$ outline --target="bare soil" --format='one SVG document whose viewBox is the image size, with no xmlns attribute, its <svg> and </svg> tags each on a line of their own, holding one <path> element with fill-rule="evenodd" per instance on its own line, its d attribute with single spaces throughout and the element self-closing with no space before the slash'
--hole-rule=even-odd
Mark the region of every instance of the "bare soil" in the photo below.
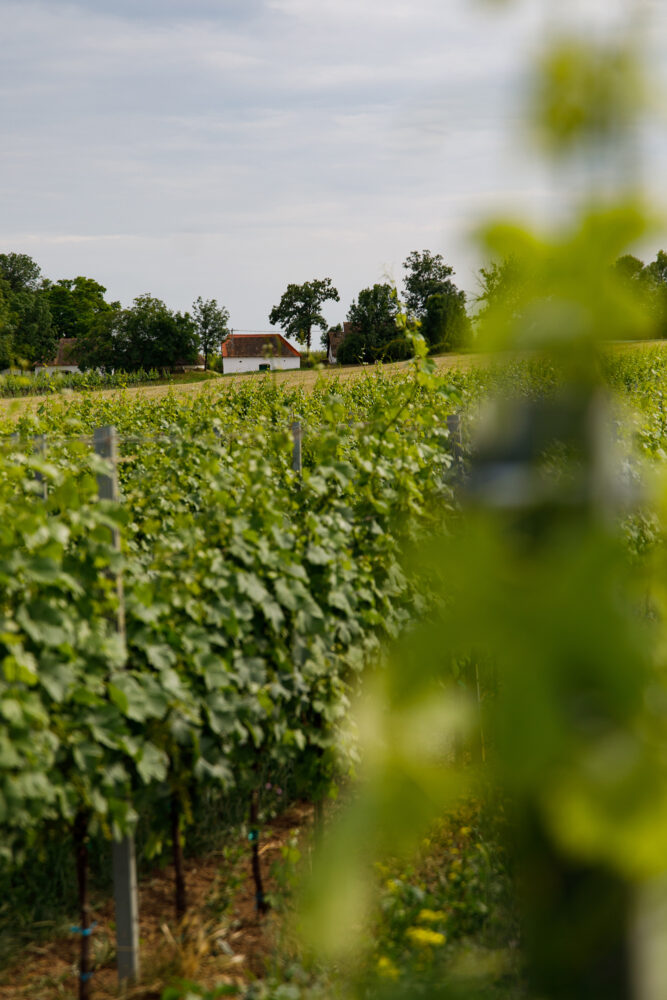
<svg viewBox="0 0 667 1000">
<path fill-rule="evenodd" d="M 93 908 L 92 918 L 97 924 L 92 940 L 96 966 L 93 982 L 94 1000 L 123 997 L 127 1000 L 160 1000 L 165 987 L 182 980 L 194 980 L 208 987 L 227 982 L 241 987 L 253 978 L 262 976 L 279 942 L 279 919 L 271 913 L 261 918 L 257 915 L 247 841 L 238 841 L 243 854 L 232 873 L 219 853 L 186 861 L 189 912 L 180 927 L 174 917 L 173 867 L 157 868 L 139 885 L 141 970 L 141 982 L 120 990 L 115 965 L 115 934 L 113 900 L 100 900 Z M 0 1000 L 69 1000 L 78 996 L 78 936 L 70 934 L 27 947 L 11 966 L 0 973 Z M 277 889 L 271 867 L 282 858 L 281 849 L 292 836 L 306 830 L 312 822 L 312 806 L 298 803 L 263 827 L 260 852 L 265 888 L 269 893 Z M 215 904 L 217 887 L 225 877 L 231 878 L 231 887 L 237 887 L 232 903 L 220 913 Z"/>
</svg>

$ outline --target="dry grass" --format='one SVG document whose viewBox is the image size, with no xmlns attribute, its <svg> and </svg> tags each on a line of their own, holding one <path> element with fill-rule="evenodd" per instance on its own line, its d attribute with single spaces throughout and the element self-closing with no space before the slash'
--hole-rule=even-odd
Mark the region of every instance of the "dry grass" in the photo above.
<svg viewBox="0 0 667 1000">
<path fill-rule="evenodd" d="M 144 399 L 160 399 L 170 393 L 180 396 L 202 395 L 220 391 L 220 387 L 229 388 L 244 381 L 270 378 L 278 385 L 285 384 L 303 388 L 307 392 L 311 391 L 318 380 L 339 380 L 343 381 L 358 380 L 374 369 L 366 366 L 350 366 L 294 371 L 277 372 L 270 374 L 258 373 L 224 376 L 206 382 L 178 383 L 171 385 L 151 385 L 128 388 L 122 391 L 127 397 L 139 396 Z M 23 413 L 36 410 L 47 401 L 63 402 L 83 395 L 104 398 L 119 395 L 121 390 L 116 389 L 68 391 L 55 395 L 0 399 L 0 417 L 19 418 Z M 443 370 L 454 368 L 464 369 L 476 364 L 484 363 L 486 356 L 479 354 L 445 355 L 435 359 L 438 367 Z M 389 374 L 410 368 L 410 361 L 383 365 L 381 370 Z"/>
<path fill-rule="evenodd" d="M 221 388 L 230 388 L 246 380 L 271 379 L 275 384 L 301 387 L 307 392 L 312 391 L 317 382 L 339 380 L 343 382 L 359 380 L 376 369 L 370 366 L 346 366 L 271 373 L 249 373 L 213 378 L 206 382 L 178 383 L 170 385 L 151 385 L 129 388 L 122 390 L 128 397 L 138 396 L 144 399 L 160 399 L 170 393 L 180 396 L 203 395 L 219 392 Z M 69 391 L 53 396 L 40 396 L 5 399 L 0 399 L 0 418 L 19 418 L 24 412 L 34 411 L 48 400 L 63 401 L 85 395 L 103 398 L 117 396 L 121 391 L 117 389 L 76 392 Z M 441 372 L 453 369 L 464 370 L 489 363 L 497 356 L 481 353 L 442 355 L 433 359 Z M 655 341 L 635 341 L 613 343 L 614 350 L 641 350 L 667 346 L 667 340 Z M 407 370 L 413 362 L 406 361 L 379 366 L 383 373 L 390 374 Z"/>
</svg>

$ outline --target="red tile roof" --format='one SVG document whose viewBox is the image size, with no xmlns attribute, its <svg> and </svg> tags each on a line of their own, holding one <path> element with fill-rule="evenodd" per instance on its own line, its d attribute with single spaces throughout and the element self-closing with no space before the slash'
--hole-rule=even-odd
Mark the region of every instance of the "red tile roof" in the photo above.
<svg viewBox="0 0 667 1000">
<path fill-rule="evenodd" d="M 242 358 L 271 356 L 278 357 L 301 357 L 300 352 L 290 345 L 286 339 L 280 334 L 232 334 L 222 345 L 222 358 Z"/>
</svg>

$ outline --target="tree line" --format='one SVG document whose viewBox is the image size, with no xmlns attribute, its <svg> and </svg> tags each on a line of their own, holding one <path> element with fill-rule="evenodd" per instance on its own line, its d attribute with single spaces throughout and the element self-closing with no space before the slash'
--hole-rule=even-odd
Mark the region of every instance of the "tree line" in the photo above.
<svg viewBox="0 0 667 1000">
<path fill-rule="evenodd" d="M 139 295 L 128 308 L 105 298 L 106 288 L 94 279 L 82 276 L 53 281 L 42 276 L 40 266 L 27 254 L 0 253 L 0 369 L 48 364 L 56 355 L 60 338 L 76 338 L 76 351 L 71 360 L 82 369 L 119 370 L 166 369 L 195 363 L 201 352 L 206 369 L 229 333 L 229 312 L 214 299 L 197 298 L 189 312 L 173 311 L 161 300 L 149 294 Z M 346 333 L 336 353 L 341 364 L 402 360 L 411 356 L 410 330 L 421 330 L 432 354 L 458 350 L 473 342 L 475 321 L 491 313 L 515 319 L 527 292 L 536 280 L 531 263 L 512 256 L 481 268 L 478 275 L 479 292 L 470 298 L 453 282 L 454 269 L 438 254 L 425 250 L 411 252 L 403 264 L 402 298 L 393 282 L 376 283 L 361 290 L 348 308 Z M 269 315 L 270 324 L 280 326 L 288 337 L 311 351 L 313 330 L 322 330 L 322 346 L 328 347 L 330 333 L 342 331 L 340 325 L 329 331 L 322 309 L 327 301 L 341 301 L 330 277 L 289 285 Z M 660 250 L 653 261 L 645 265 L 637 256 L 625 255 L 617 260 L 613 269 L 616 280 L 632 286 L 649 335 L 667 337 L 667 252 Z"/>
<path fill-rule="evenodd" d="M 440 255 L 424 250 L 410 253 L 402 266 L 405 272 L 401 300 L 395 286 L 387 281 L 361 290 L 347 312 L 347 330 L 335 356 L 339 363 L 348 364 L 403 360 L 411 356 L 412 349 L 408 334 L 411 329 L 420 330 L 433 354 L 461 349 L 473 343 L 476 322 L 492 314 L 501 321 L 517 320 L 527 298 L 540 281 L 532 261 L 513 256 L 491 262 L 480 269 L 477 277 L 478 293 L 469 297 L 453 281 L 454 270 Z M 289 284 L 278 305 L 273 307 L 268 319 L 273 324 L 280 324 L 288 336 L 311 349 L 312 331 L 318 327 L 323 331 L 322 345 L 328 347 L 330 335 L 343 332 L 340 324 L 329 331 L 321 309 L 326 301 L 339 301 L 339 294 L 329 278 L 297 285 Z M 610 279 L 633 287 L 638 308 L 643 315 L 647 337 L 667 337 L 667 253 L 661 250 L 648 265 L 633 255 L 622 256 L 615 262 Z"/>
<path fill-rule="evenodd" d="M 470 340 L 471 324 L 466 309 L 466 295 L 452 282 L 453 268 L 446 264 L 442 256 L 425 250 L 410 253 L 403 265 L 405 272 L 402 303 L 395 285 L 388 282 L 377 283 L 360 291 L 347 313 L 348 331 L 337 352 L 337 360 L 344 364 L 401 360 L 411 356 L 412 348 L 407 333 L 410 328 L 420 328 L 433 353 L 458 349 Z M 325 301 L 339 301 L 340 297 L 330 278 L 307 282 L 301 285 L 289 284 L 278 305 L 273 307 L 269 315 L 271 325 L 280 325 L 287 335 L 301 344 L 310 352 L 313 328 L 323 330 L 322 345 L 328 347 L 330 331 L 321 310 Z M 340 325 L 330 332 L 341 332 Z"/>
<path fill-rule="evenodd" d="M 29 255 L 3 252 L 0 256 L 0 368 L 49 364 L 56 355 L 61 338 L 76 338 L 76 351 L 71 360 L 81 368 L 109 370 L 164 369 L 195 363 L 201 351 L 206 368 L 228 333 L 229 312 L 214 299 L 196 298 L 190 313 L 173 311 L 163 301 L 148 294 L 138 296 L 130 307 L 122 308 L 120 302 L 105 300 L 106 288 L 95 280 L 84 276 L 54 282 L 42 276 L 40 267 Z"/>
</svg>

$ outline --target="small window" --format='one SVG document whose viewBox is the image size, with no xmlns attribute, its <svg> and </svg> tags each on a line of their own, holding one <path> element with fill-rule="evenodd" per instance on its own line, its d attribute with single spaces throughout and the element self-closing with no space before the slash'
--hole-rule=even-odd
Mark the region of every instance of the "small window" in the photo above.
<svg viewBox="0 0 667 1000">
<path fill-rule="evenodd" d="M 270 364 L 266 363 L 259 365 L 259 371 L 269 371 L 270 369 Z"/>
</svg>

